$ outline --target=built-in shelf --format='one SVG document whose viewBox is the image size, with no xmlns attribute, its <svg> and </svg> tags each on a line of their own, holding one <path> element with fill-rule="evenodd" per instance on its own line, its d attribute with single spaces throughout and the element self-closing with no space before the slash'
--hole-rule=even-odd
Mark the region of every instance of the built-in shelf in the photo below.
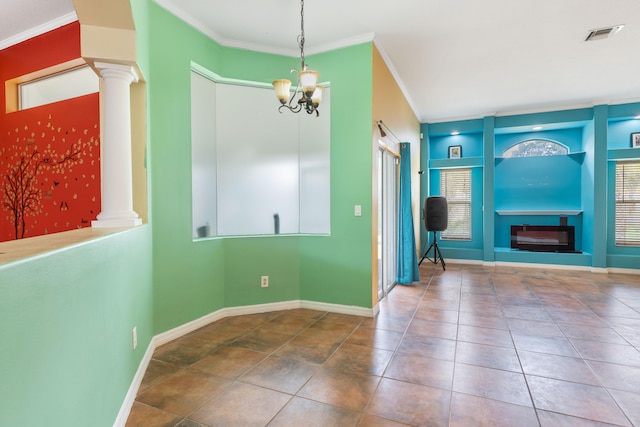
<svg viewBox="0 0 640 427">
<path fill-rule="evenodd" d="M 483 157 L 466 157 L 468 158 L 448 159 L 433 159 L 429 161 L 429 168 L 432 169 L 459 168 L 464 167 L 483 167 Z"/>
<path fill-rule="evenodd" d="M 608 150 L 608 161 L 623 160 L 640 159 L 640 148 L 625 148 L 621 149 L 612 149 Z"/>
<path fill-rule="evenodd" d="M 584 211 L 580 210 L 496 210 L 496 214 L 504 216 L 516 216 L 514 215 L 523 216 L 550 215 L 554 216 L 559 215 L 573 216 L 581 214 Z"/>
</svg>

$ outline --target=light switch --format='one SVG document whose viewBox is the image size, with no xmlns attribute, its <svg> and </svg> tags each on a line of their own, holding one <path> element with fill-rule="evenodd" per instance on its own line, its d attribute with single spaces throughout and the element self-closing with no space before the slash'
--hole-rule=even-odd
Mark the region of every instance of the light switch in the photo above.
<svg viewBox="0 0 640 427">
<path fill-rule="evenodd" d="M 361 205 L 355 205 L 354 211 L 354 215 L 358 217 L 362 216 L 362 209 Z"/>
</svg>

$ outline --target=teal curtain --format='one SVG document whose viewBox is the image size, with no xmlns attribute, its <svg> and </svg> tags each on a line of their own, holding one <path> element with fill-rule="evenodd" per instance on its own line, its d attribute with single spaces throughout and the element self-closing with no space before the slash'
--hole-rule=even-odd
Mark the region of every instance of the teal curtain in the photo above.
<svg viewBox="0 0 640 427">
<path fill-rule="evenodd" d="M 400 169 L 399 192 L 398 233 L 397 276 L 396 283 L 405 284 L 411 284 L 412 282 L 419 281 L 419 274 L 417 253 L 413 223 L 411 196 L 411 178 L 410 147 L 410 143 L 400 143 Z"/>
</svg>

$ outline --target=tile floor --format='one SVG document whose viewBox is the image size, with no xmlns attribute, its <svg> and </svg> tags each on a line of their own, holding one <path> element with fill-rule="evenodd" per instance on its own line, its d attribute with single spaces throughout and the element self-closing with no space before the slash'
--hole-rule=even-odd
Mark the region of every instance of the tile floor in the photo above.
<svg viewBox="0 0 640 427">
<path fill-rule="evenodd" d="M 378 317 L 368 318 L 302 309 L 225 318 L 157 349 L 149 366 L 126 426 L 297 426 L 520 426 L 640 426 L 640 276 L 523 268 L 489 267 L 449 264 L 445 273 L 440 266 L 422 264 L 420 284 L 396 287 L 381 303 Z"/>
</svg>

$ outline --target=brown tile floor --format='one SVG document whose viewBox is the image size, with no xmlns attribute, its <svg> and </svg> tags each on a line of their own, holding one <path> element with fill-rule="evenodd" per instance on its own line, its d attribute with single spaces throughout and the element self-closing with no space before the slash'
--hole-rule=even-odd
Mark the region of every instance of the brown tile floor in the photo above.
<svg viewBox="0 0 640 427">
<path fill-rule="evenodd" d="M 380 304 L 380 313 L 375 319 L 301 309 L 225 318 L 155 350 L 126 426 L 183 426 L 467 426 L 640 426 L 640 275 L 609 275 L 570 271 L 470 266 L 450 264 L 444 273 L 440 266 L 422 265 L 420 284 L 396 287 Z"/>
</svg>

